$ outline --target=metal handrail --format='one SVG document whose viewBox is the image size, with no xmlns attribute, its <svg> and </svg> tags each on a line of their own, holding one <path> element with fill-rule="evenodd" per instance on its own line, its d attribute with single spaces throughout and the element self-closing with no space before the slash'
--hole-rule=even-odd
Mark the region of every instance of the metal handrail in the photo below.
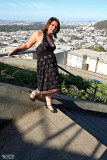
<svg viewBox="0 0 107 160">
<path fill-rule="evenodd" d="M 96 88 L 92 86 L 78 77 L 74 75 L 60 66 L 58 64 L 58 68 L 70 75 L 74 77 L 80 81 L 87 85 L 95 90 L 94 92 L 93 101 L 94 103 L 96 94 L 97 91 L 101 93 L 105 96 L 107 96 L 107 94 L 104 93 L 98 90 L 96 86 Z M 37 51 L 33 50 L 28 50 L 26 51 L 16 52 L 12 53 L 12 55 L 10 56 L 17 55 L 26 54 L 30 53 L 34 53 Z M 0 53 L 0 57 L 8 56 L 8 53 Z"/>
<path fill-rule="evenodd" d="M 98 90 L 96 86 L 96 88 L 92 86 L 83 80 L 76 76 L 71 73 L 60 66 L 58 64 L 58 68 L 70 75 L 79 80 L 90 87 L 94 89 L 95 89 L 93 99 L 93 103 L 95 101 L 96 91 L 100 92 L 101 93 L 106 96 L 107 96 L 107 94 L 104 93 Z"/>
<path fill-rule="evenodd" d="M 17 55 L 26 54 L 31 53 L 35 53 L 37 51 L 33 50 L 28 50 L 26 51 L 16 52 L 12 53 L 12 55 L 10 56 Z M 0 53 L 0 57 L 8 56 L 8 53 Z"/>
</svg>

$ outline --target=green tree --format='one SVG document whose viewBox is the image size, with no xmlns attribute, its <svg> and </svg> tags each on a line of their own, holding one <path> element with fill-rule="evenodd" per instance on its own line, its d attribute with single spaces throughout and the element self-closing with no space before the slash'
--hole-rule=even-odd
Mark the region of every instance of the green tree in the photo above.
<svg viewBox="0 0 107 160">
<path fill-rule="evenodd" d="M 83 40 L 84 37 L 81 37 L 83 38 L 73 35 L 71 36 L 71 40 Z"/>
<path fill-rule="evenodd" d="M 61 43 L 65 43 L 65 42 L 62 37 L 61 39 L 60 37 L 59 42 Z"/>
<path fill-rule="evenodd" d="M 18 43 L 18 41 L 17 40 L 13 40 L 13 43 Z"/>
<path fill-rule="evenodd" d="M 91 46 L 87 49 L 89 49 L 100 52 L 106 52 L 106 51 L 103 46 L 102 47 L 101 45 L 97 47 Z"/>
<path fill-rule="evenodd" d="M 99 46 L 98 49 L 99 52 L 103 52 L 101 51 L 105 52 L 107 51 L 103 48 L 105 47 Z"/>
</svg>

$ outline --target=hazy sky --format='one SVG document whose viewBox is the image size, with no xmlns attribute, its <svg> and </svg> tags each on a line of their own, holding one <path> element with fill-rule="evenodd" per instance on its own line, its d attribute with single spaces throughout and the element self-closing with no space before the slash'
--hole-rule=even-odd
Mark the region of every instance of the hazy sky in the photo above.
<svg viewBox="0 0 107 160">
<path fill-rule="evenodd" d="M 0 19 L 5 20 L 37 20 L 39 21 L 46 20 L 52 16 L 57 17 L 60 21 L 64 20 L 65 21 L 72 21 L 85 20 L 92 21 L 107 20 L 107 0 L 0 0 Z"/>
</svg>

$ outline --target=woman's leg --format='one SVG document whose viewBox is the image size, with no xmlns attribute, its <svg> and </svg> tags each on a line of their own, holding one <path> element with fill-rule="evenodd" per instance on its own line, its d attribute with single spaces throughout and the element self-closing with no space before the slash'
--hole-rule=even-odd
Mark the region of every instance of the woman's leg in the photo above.
<svg viewBox="0 0 107 160">
<path fill-rule="evenodd" d="M 51 94 L 59 92 L 59 89 L 54 89 L 46 91 L 39 91 L 38 88 L 35 90 L 31 91 L 30 97 L 31 99 L 35 99 L 36 96 L 43 95 L 47 95 L 45 96 L 46 98 L 47 105 L 50 105 L 51 105 L 51 108 L 53 108 L 51 103 Z M 48 103 L 49 103 L 50 104 L 48 104 Z"/>
<path fill-rule="evenodd" d="M 33 90 L 30 95 L 30 99 L 33 101 L 35 101 L 35 98 L 37 95 L 44 95 L 46 100 L 46 107 L 48 107 L 52 113 L 57 113 L 57 111 L 54 107 L 53 109 L 52 102 L 52 97 L 51 96 L 53 95 L 49 94 L 43 94 L 44 92 L 41 92 L 37 90 Z M 41 93 L 42 93 L 42 94 L 41 94 Z"/>
<path fill-rule="evenodd" d="M 51 95 L 46 95 L 45 97 L 46 99 L 47 107 L 51 110 L 53 110 L 52 101 Z"/>
</svg>

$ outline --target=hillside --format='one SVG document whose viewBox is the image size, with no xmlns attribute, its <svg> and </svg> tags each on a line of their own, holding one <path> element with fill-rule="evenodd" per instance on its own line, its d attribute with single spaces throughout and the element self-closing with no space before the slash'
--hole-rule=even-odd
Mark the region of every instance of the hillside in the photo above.
<svg viewBox="0 0 107 160">
<path fill-rule="evenodd" d="M 107 32 L 107 20 L 105 20 L 103 21 L 98 22 L 93 26 L 97 29 L 105 29 Z"/>
<path fill-rule="evenodd" d="M 18 25 L 14 24 L 8 25 L 0 25 L 0 32 L 14 32 L 19 30 L 23 30 L 21 31 L 26 30 L 26 31 L 29 30 L 35 30 L 42 29 L 44 25 L 44 23 L 40 22 L 36 22 L 32 23 L 28 25 L 23 25 L 25 24 L 21 25 L 16 24 Z"/>
</svg>

